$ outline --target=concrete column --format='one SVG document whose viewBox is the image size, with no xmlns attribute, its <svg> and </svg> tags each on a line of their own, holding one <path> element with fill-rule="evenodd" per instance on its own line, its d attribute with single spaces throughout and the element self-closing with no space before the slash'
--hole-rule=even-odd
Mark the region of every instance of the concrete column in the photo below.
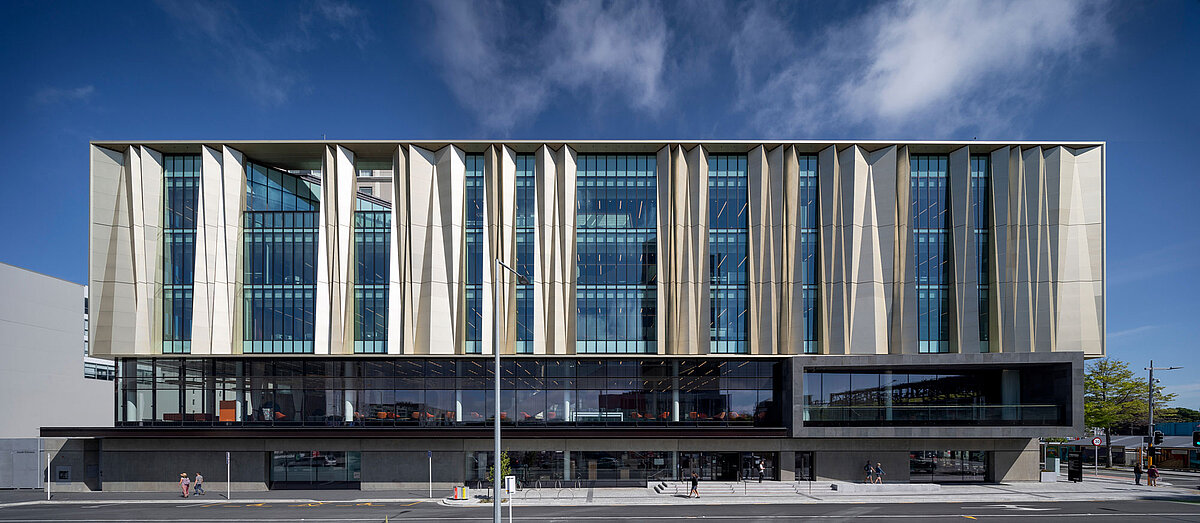
<svg viewBox="0 0 1200 523">
<path fill-rule="evenodd" d="M 570 450 L 563 450 L 563 477 L 564 481 L 569 481 L 572 479 L 571 475 L 571 471 Z"/>
<path fill-rule="evenodd" d="M 679 373 L 678 360 L 672 360 L 672 406 L 671 416 L 672 420 L 676 422 L 680 421 L 680 405 L 679 390 L 680 386 L 679 381 Z"/>
<path fill-rule="evenodd" d="M 1001 371 L 1001 382 L 1002 404 L 1006 406 L 1003 410 L 1003 419 L 1008 420 L 1016 419 L 1019 415 L 1020 393 L 1020 375 L 1018 370 L 1012 369 L 1005 369 Z"/>
<path fill-rule="evenodd" d="M 781 451 L 779 454 L 779 462 L 777 465 L 780 471 L 780 481 L 796 481 L 795 460 L 795 451 Z"/>
</svg>

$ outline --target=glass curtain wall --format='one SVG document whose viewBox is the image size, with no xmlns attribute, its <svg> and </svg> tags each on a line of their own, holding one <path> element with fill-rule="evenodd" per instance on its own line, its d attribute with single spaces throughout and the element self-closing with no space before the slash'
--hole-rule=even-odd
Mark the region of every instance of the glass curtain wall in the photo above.
<svg viewBox="0 0 1200 523">
<path fill-rule="evenodd" d="M 300 176 L 248 162 L 245 169 L 247 180 L 246 211 L 244 215 L 244 284 L 243 353 L 313 353 L 319 206 L 319 180 Z"/>
<path fill-rule="evenodd" d="M 163 203 L 163 331 L 162 350 L 163 354 L 190 353 L 194 273 L 197 208 L 199 204 L 199 192 L 201 161 L 200 155 L 163 155 L 164 180 Z"/>
<path fill-rule="evenodd" d="M 122 359 L 116 385 L 125 413 L 120 422 L 293 426 L 486 426 L 495 411 L 491 362 L 485 358 L 376 358 L 270 359 L 252 358 Z M 502 364 L 500 416 L 503 424 L 519 426 L 782 426 L 783 366 L 777 359 L 738 360 L 708 359 L 636 360 L 512 358 Z"/>
<path fill-rule="evenodd" d="M 467 274 L 465 288 L 467 304 L 467 326 L 464 351 L 468 354 L 478 354 L 482 352 L 482 288 L 484 263 L 483 244 L 484 189 L 483 184 L 484 158 L 482 154 L 467 154 L 466 159 L 466 210 L 465 225 Z"/>
<path fill-rule="evenodd" d="M 799 230 L 802 286 L 801 286 L 804 311 L 804 330 L 803 351 L 806 355 L 819 353 L 818 308 L 818 259 L 819 223 L 817 155 L 798 155 L 798 176 L 800 215 L 800 225 Z"/>
<path fill-rule="evenodd" d="M 651 155 L 579 155 L 577 166 L 577 353 L 657 353 L 656 316 L 657 299 L 656 234 L 656 157 Z"/>
<path fill-rule="evenodd" d="M 815 426 L 906 426 L 939 425 L 1067 425 L 1070 396 L 1070 366 L 1057 364 L 1014 369 L 969 369 L 955 370 L 919 369 L 845 371 L 806 371 L 804 378 L 804 408 L 805 424 Z M 1006 392 L 1013 396 L 1006 402 Z"/>
<path fill-rule="evenodd" d="M 990 316 L 989 312 L 990 294 L 989 239 L 991 202 L 989 196 L 989 157 L 985 155 L 971 155 L 971 204 L 974 221 L 974 241 L 977 266 L 979 330 L 980 352 L 990 352 L 989 344 Z"/>
<path fill-rule="evenodd" d="M 516 271 L 533 283 L 535 266 L 535 156 L 530 154 L 521 154 L 516 157 L 516 194 L 515 211 L 516 219 L 515 228 L 517 248 L 516 253 Z M 517 285 L 517 302 L 516 353 L 521 354 L 533 353 L 533 285 Z"/>
<path fill-rule="evenodd" d="M 388 294 L 390 263 L 389 257 L 390 243 L 390 206 L 381 201 L 359 197 L 356 201 L 354 232 L 355 242 L 355 322 L 354 353 L 386 353 L 388 329 Z"/>
<path fill-rule="evenodd" d="M 917 300 L 917 330 L 918 348 L 920 353 L 950 353 L 949 334 L 949 320 L 951 309 L 949 302 L 950 255 L 949 244 L 949 212 L 948 157 L 944 155 L 913 155 L 910 159 L 913 245 Z"/>
<path fill-rule="evenodd" d="M 710 325 L 710 353 L 748 353 L 747 333 L 748 329 L 748 200 L 747 159 L 745 155 L 709 155 L 708 162 L 709 219 L 710 287 L 711 312 Z"/>
</svg>

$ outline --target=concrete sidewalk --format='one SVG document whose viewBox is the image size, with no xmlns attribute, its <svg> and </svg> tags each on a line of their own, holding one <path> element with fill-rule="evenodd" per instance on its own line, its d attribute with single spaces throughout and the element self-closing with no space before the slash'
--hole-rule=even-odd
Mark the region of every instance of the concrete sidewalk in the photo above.
<svg viewBox="0 0 1200 523">
<path fill-rule="evenodd" d="M 1166 499 L 1200 502 L 1200 492 L 1164 485 L 1159 487 L 1133 486 L 1124 479 L 1090 478 L 1081 483 L 1059 482 L 1055 483 L 1019 482 L 1000 484 L 889 484 L 877 485 L 823 481 L 790 483 L 776 482 L 768 489 L 753 490 L 758 484 L 704 482 L 700 484 L 700 498 L 687 498 L 688 486 L 681 482 L 671 482 L 668 489 L 659 494 L 652 488 L 557 489 L 525 489 L 511 497 L 514 506 L 627 505 L 745 504 L 750 503 L 795 504 L 834 503 L 1018 503 L 1054 501 L 1099 501 L 1153 499 Z M 468 500 L 442 500 L 442 504 L 452 506 L 490 506 L 490 501 L 481 497 Z"/>
<path fill-rule="evenodd" d="M 511 497 L 515 506 L 738 504 L 755 503 L 778 504 L 855 503 L 1021 503 L 1051 501 L 1080 501 L 1168 499 L 1200 503 L 1200 491 L 1173 487 L 1165 482 L 1161 487 L 1133 486 L 1124 478 L 1086 477 L 1083 483 L 1058 482 L 1054 483 L 1020 482 L 1000 484 L 869 484 L 825 481 L 803 482 L 701 482 L 699 499 L 685 497 L 689 487 L 685 482 L 670 482 L 660 492 L 651 487 L 603 488 L 523 489 Z M 472 500 L 430 499 L 427 491 L 415 490 L 373 491 L 343 490 L 297 490 L 234 492 L 228 501 L 222 491 L 185 499 L 173 492 L 66 492 L 54 494 L 48 503 L 42 490 L 0 491 L 0 508 L 37 504 L 159 504 L 350 503 L 403 503 L 436 502 L 449 506 L 468 507 L 487 507 L 486 493 L 472 488 Z M 447 493 L 435 490 L 436 497 Z"/>
<path fill-rule="evenodd" d="M 289 490 L 232 492 L 230 499 L 226 498 L 225 491 L 209 491 L 203 495 L 193 495 L 184 499 L 179 492 L 70 492 L 52 493 L 51 500 L 47 502 L 45 492 L 41 490 L 0 490 L 0 508 L 38 503 L 88 504 L 101 503 L 132 503 L 136 504 L 157 503 L 185 504 L 242 503 L 302 503 L 347 502 L 363 503 L 372 502 L 408 502 L 429 501 L 448 493 L 442 490 L 434 489 L 434 498 L 429 498 L 427 490 L 400 490 L 378 491 L 343 490 Z"/>
</svg>

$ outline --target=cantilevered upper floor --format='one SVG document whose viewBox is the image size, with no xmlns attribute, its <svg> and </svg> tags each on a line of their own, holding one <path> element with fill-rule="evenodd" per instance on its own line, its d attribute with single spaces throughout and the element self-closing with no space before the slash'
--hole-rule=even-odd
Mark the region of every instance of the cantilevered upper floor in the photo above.
<svg viewBox="0 0 1200 523">
<path fill-rule="evenodd" d="M 661 141 L 496 142 L 311 141 L 120 141 L 91 143 L 90 255 L 91 353 L 103 357 L 381 354 L 423 356 L 490 353 L 497 335 L 502 353 L 541 355 L 860 355 L 942 353 L 1083 352 L 1087 357 L 1104 356 L 1105 143 L 1097 142 Z"/>
</svg>

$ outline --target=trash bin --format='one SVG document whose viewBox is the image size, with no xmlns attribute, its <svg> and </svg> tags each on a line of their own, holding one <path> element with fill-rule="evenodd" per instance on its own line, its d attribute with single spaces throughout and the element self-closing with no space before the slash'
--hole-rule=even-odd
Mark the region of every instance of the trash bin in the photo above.
<svg viewBox="0 0 1200 523">
<path fill-rule="evenodd" d="M 454 493 L 453 500 L 465 500 L 469 499 L 469 487 L 463 486 L 459 487 L 457 485 L 454 489 Z"/>
</svg>

